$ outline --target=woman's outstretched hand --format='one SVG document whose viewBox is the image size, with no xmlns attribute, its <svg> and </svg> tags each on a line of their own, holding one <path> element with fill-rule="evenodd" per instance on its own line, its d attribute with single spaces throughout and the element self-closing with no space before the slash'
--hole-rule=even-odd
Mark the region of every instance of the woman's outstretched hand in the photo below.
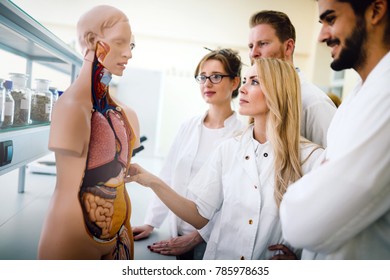
<svg viewBox="0 0 390 280">
<path fill-rule="evenodd" d="M 135 163 L 134 164 L 130 164 L 130 167 L 127 175 L 125 178 L 125 182 L 127 183 L 132 182 L 136 182 L 146 187 L 151 187 L 152 183 L 160 179 L 154 175 L 143 168 L 139 165 Z"/>
</svg>

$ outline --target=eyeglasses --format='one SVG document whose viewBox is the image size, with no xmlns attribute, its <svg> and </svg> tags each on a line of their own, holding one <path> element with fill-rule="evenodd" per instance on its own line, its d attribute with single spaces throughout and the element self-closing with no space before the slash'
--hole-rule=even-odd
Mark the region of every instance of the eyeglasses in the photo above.
<svg viewBox="0 0 390 280">
<path fill-rule="evenodd" d="M 209 79 L 211 83 L 216 84 L 220 83 L 224 77 L 231 77 L 231 75 L 215 74 L 209 76 L 203 75 L 199 75 L 195 77 L 195 79 L 198 83 L 203 84 L 205 83 L 207 79 Z"/>
</svg>

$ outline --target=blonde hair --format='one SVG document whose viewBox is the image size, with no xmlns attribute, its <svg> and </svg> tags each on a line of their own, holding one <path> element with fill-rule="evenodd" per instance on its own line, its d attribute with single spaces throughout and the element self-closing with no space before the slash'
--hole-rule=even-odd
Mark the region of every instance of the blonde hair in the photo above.
<svg viewBox="0 0 390 280">
<path fill-rule="evenodd" d="M 255 60 L 258 78 L 269 109 L 266 131 L 268 139 L 272 145 L 274 154 L 275 186 L 274 194 L 276 202 L 279 207 L 283 196 L 289 185 L 299 179 L 302 175 L 300 152 L 300 140 L 301 142 L 300 129 L 301 102 L 300 81 L 295 69 L 292 64 L 282 60 L 274 58 L 260 58 Z"/>
<path fill-rule="evenodd" d="M 88 49 L 88 45 L 92 43 L 92 47 L 95 48 L 98 38 L 104 38 L 104 30 L 110 28 L 114 26 L 119 22 L 127 22 L 129 21 L 126 15 L 120 10 L 114 7 L 106 5 L 100 5 L 91 9 L 81 16 L 77 24 L 78 39 L 81 49 L 83 53 Z"/>
</svg>

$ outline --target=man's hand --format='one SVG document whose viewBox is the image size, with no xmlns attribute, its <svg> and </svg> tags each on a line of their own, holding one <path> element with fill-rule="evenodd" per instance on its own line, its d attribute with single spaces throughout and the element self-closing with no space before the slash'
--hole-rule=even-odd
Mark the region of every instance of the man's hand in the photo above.
<svg viewBox="0 0 390 280">
<path fill-rule="evenodd" d="M 271 258 L 271 260 L 296 260 L 298 259 L 294 252 L 284 245 L 282 244 L 275 244 L 277 245 L 272 245 L 267 248 L 271 251 L 281 251 L 281 253 L 278 253 Z"/>
</svg>

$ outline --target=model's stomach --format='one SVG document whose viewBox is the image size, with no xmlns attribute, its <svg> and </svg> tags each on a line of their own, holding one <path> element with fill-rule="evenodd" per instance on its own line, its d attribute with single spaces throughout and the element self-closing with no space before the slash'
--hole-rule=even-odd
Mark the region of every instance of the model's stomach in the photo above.
<svg viewBox="0 0 390 280">
<path fill-rule="evenodd" d="M 129 210 L 129 203 L 127 199 L 124 181 L 125 169 L 118 162 L 114 161 L 115 162 L 99 167 L 99 170 L 87 170 L 79 194 L 80 203 L 83 210 L 84 220 L 89 233 L 96 239 L 102 241 L 108 241 L 115 237 L 126 220 Z M 115 171 L 115 176 L 111 173 Z"/>
</svg>

